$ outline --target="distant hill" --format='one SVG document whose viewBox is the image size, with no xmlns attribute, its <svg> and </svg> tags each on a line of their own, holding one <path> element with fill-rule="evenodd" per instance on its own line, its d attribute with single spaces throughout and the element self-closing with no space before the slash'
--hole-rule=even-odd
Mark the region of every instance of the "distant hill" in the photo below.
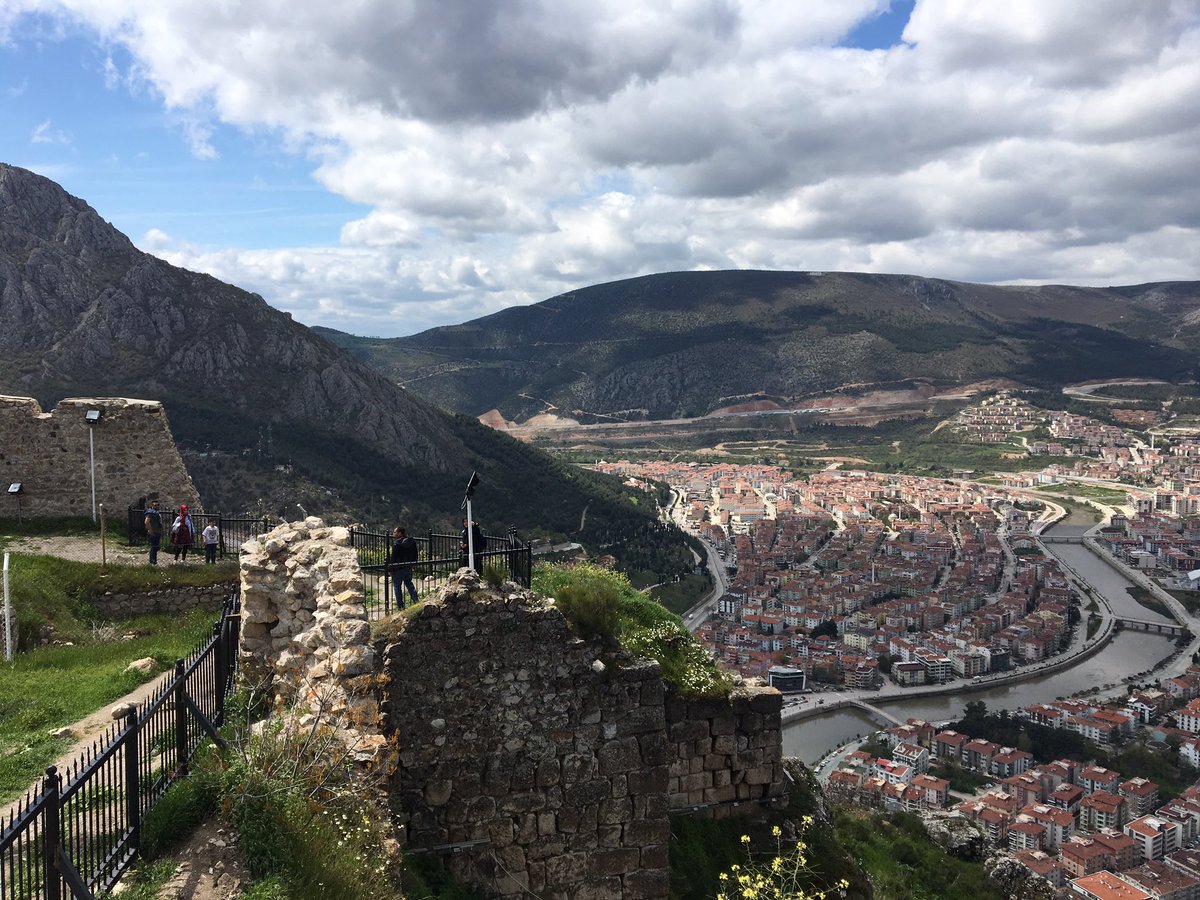
<svg viewBox="0 0 1200 900">
<path fill-rule="evenodd" d="M 602 284 L 458 325 L 391 340 L 360 338 L 320 328 L 321 333 L 412 392 L 474 417 L 497 407 L 506 419 L 520 421 L 546 411 L 591 422 L 607 416 L 657 418 L 700 415 L 761 396 L 785 400 L 850 384 L 899 382 L 921 377 L 952 385 L 1002 376 L 1040 388 L 1100 377 L 1145 376 L 1175 380 L 1197 377 L 1200 360 L 1200 282 L 1179 282 L 1108 288 L 1060 286 L 998 287 L 900 275 L 743 271 L 666 273 Z"/>
<path fill-rule="evenodd" d="M 251 508 L 298 517 L 297 503 L 309 512 L 377 524 L 402 521 L 414 527 L 456 526 L 462 492 L 471 470 L 478 469 L 484 481 L 476 497 L 481 520 L 495 530 L 514 523 L 526 534 L 539 531 L 593 538 L 654 528 L 654 516 L 632 504 L 617 481 L 577 470 L 464 417 L 448 414 L 409 393 L 254 295 L 210 277 L 179 269 L 138 250 L 89 206 L 33 172 L 0 164 L 0 393 L 34 396 L 48 406 L 64 396 L 114 395 L 162 400 L 206 507 L 230 512 Z"/>
</svg>

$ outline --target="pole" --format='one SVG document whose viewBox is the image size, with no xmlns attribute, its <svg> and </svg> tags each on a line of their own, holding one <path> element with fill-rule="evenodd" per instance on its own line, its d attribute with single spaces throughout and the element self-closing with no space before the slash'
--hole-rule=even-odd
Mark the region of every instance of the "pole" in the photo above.
<svg viewBox="0 0 1200 900">
<path fill-rule="evenodd" d="M 99 508 L 100 516 L 101 545 L 102 553 L 102 570 L 106 569 L 106 517 L 104 504 L 100 504 Z"/>
<path fill-rule="evenodd" d="M 473 531 L 474 533 L 474 523 L 472 511 L 472 502 L 469 495 L 466 499 L 467 521 L 468 559 L 468 568 L 475 569 L 475 553 Z"/>
<path fill-rule="evenodd" d="M 12 616 L 9 588 L 9 553 L 5 551 L 3 559 L 3 605 L 5 636 L 5 661 L 11 661 L 13 655 Z"/>
<path fill-rule="evenodd" d="M 89 434 L 89 450 L 91 481 L 92 518 L 94 525 L 97 521 L 96 493 L 95 478 L 94 439 L 94 426 L 89 424 L 88 428 Z"/>
</svg>

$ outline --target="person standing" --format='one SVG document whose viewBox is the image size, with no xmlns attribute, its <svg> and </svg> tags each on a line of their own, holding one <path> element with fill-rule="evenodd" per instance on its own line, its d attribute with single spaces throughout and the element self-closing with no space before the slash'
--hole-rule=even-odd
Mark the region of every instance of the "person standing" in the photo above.
<svg viewBox="0 0 1200 900">
<path fill-rule="evenodd" d="M 393 531 L 393 544 L 390 560 L 394 587 L 397 583 L 407 589 L 412 605 L 419 601 L 413 580 L 413 564 L 418 560 L 418 548 L 415 540 L 407 534 L 406 529 L 397 526 Z M 397 601 L 403 608 L 404 602 L 397 588 Z"/>
<path fill-rule="evenodd" d="M 170 542 L 172 546 L 173 556 L 177 562 L 181 557 L 186 562 L 188 551 L 195 542 L 195 532 L 193 523 L 188 511 L 188 506 L 182 504 L 170 530 Z"/>
<path fill-rule="evenodd" d="M 159 501 L 154 499 L 144 510 L 144 526 L 146 531 L 149 547 L 149 565 L 157 565 L 157 558 L 160 547 L 163 527 Z"/>
<path fill-rule="evenodd" d="M 211 522 L 203 529 L 202 536 L 204 541 L 205 551 L 205 564 L 215 564 L 216 560 L 220 537 L 219 529 L 215 523 Z"/>
</svg>

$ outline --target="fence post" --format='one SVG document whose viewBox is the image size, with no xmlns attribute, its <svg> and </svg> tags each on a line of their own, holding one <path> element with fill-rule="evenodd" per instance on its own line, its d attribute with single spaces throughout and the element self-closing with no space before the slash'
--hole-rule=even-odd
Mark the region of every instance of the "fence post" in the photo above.
<svg viewBox="0 0 1200 900">
<path fill-rule="evenodd" d="M 140 753 L 138 711 L 135 705 L 128 711 L 124 743 L 126 818 L 126 824 L 130 834 L 130 847 L 135 850 L 140 849 L 140 800 L 139 757 Z"/>
<path fill-rule="evenodd" d="M 184 659 L 177 659 L 175 670 L 175 679 L 173 688 L 175 736 L 178 777 L 186 777 L 188 773 L 187 711 L 185 701 Z"/>
<path fill-rule="evenodd" d="M 51 765 L 46 770 L 46 776 L 43 789 L 47 797 L 43 839 L 43 873 L 45 896 L 46 900 L 61 900 L 61 887 L 62 879 L 59 871 L 58 860 L 60 852 L 60 800 L 61 779 L 55 766 Z"/>
<path fill-rule="evenodd" d="M 213 633 L 216 657 L 215 666 L 215 681 L 214 688 L 216 717 L 215 715 L 214 727 L 223 723 L 224 700 L 227 675 L 225 628 L 226 617 L 223 609 L 219 619 L 213 626 Z"/>
</svg>

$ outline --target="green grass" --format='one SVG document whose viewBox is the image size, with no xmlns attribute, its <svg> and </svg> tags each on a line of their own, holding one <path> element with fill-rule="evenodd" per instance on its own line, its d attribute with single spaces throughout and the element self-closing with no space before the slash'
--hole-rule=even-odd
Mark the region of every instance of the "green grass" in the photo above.
<svg viewBox="0 0 1200 900">
<path fill-rule="evenodd" d="M 90 599 L 105 592 L 133 592 L 179 586 L 209 585 L 237 580 L 236 570 L 228 565 L 206 566 L 202 564 L 183 566 L 112 566 L 103 571 L 98 564 L 72 561 L 53 556 L 16 553 L 10 555 L 10 591 L 19 624 L 22 647 L 34 642 L 43 624 L 53 628 L 55 639 L 79 642 L 89 639 L 92 623 L 100 617 Z"/>
<path fill-rule="evenodd" d="M 964 769 L 960 766 L 943 762 L 930 768 L 930 774 L 947 780 L 951 790 L 973 795 L 978 788 L 995 782 L 996 778 Z"/>
<path fill-rule="evenodd" d="M 679 581 L 660 585 L 650 591 L 651 596 L 672 612 L 681 615 L 706 595 L 712 586 L 711 580 L 706 575 L 687 575 Z"/>
<path fill-rule="evenodd" d="M 615 593 L 617 598 L 617 619 L 615 631 L 622 646 L 635 655 L 656 660 L 660 665 L 664 681 L 684 696 L 725 696 L 732 689 L 728 678 L 712 663 L 702 645 L 687 631 L 679 617 L 634 587 L 624 575 L 595 565 L 584 564 L 571 566 L 537 565 L 533 573 L 533 591 L 546 596 L 557 597 L 564 592 L 605 596 Z"/>
<path fill-rule="evenodd" d="M 909 813 L 874 814 L 861 810 L 844 808 L 836 811 L 834 833 L 838 840 L 870 874 L 876 900 L 959 900 L 970 897 L 974 900 L 1003 900 L 1002 895 L 987 879 L 981 865 L 964 862 L 948 854 L 928 837 L 919 817 Z"/>
<path fill-rule="evenodd" d="M 1190 614 L 1195 615 L 1200 612 L 1200 592 L 1184 590 L 1167 590 L 1170 594 L 1182 603 Z"/>
<path fill-rule="evenodd" d="M 1119 490 L 1091 485 L 1074 483 L 1055 484 L 1046 490 L 1097 501 L 1101 503 L 1112 505 L 1123 505 L 1128 501 L 1127 492 Z"/>
<path fill-rule="evenodd" d="M 133 690 L 148 677 L 124 671 L 131 661 L 151 655 L 165 667 L 184 656 L 210 634 L 215 614 L 210 610 L 196 610 L 188 614 L 138 617 L 121 623 L 120 630 L 140 634 L 131 641 L 70 646 L 44 646 L 16 655 L 11 663 L 0 663 L 0 801 L 6 801 L 23 792 L 70 743 L 50 736 L 50 731 L 76 722 Z"/>
<path fill-rule="evenodd" d="M 1153 595 L 1148 589 L 1138 586 L 1130 586 L 1125 589 L 1131 597 L 1140 605 L 1170 619 L 1174 618 L 1165 603 Z"/>
</svg>

